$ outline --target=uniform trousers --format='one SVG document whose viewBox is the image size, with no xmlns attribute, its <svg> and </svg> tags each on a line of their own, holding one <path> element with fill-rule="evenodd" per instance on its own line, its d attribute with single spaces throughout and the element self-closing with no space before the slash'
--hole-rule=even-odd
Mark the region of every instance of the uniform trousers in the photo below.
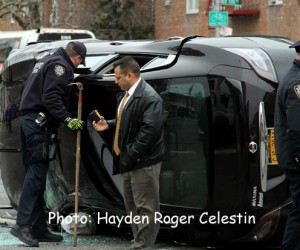
<svg viewBox="0 0 300 250">
<path fill-rule="evenodd" d="M 300 233 L 300 171 L 296 170 L 291 170 L 285 169 L 285 173 L 290 185 L 290 191 L 291 197 L 293 201 L 293 207 L 290 213 L 289 213 L 287 221 L 284 235 L 282 243 L 282 246 L 281 246 L 283 250 L 300 250 L 300 237 L 299 239 Z"/>
<path fill-rule="evenodd" d="M 47 231 L 47 223 L 43 205 L 44 203 L 43 196 L 45 189 L 46 177 L 49 166 L 49 161 L 47 147 L 49 140 L 49 132 L 47 127 L 41 128 L 36 125 L 35 118 L 29 115 L 23 115 L 20 120 L 20 131 L 23 163 L 25 170 L 25 178 L 18 205 L 17 219 L 16 221 L 17 225 L 22 226 L 30 227 L 33 233 L 42 233 Z"/>
<path fill-rule="evenodd" d="M 159 187 L 159 178 L 161 166 L 161 161 L 160 163 L 128 172 L 123 174 L 124 196 L 124 200 L 127 214 L 132 216 L 134 218 L 140 218 L 140 223 L 132 223 L 131 227 L 134 238 L 134 241 L 130 249 L 150 249 L 154 246 L 156 238 L 158 234 L 160 226 L 154 219 L 155 212 L 160 212 Z M 147 218 L 147 220 L 143 220 L 142 218 Z"/>
</svg>

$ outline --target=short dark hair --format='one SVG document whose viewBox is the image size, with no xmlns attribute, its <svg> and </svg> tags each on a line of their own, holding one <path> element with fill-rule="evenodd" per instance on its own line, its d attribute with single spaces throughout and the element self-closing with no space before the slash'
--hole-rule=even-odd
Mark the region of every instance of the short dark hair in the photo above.
<svg viewBox="0 0 300 250">
<path fill-rule="evenodd" d="M 138 63 L 134 58 L 129 56 L 126 56 L 122 58 L 116 61 L 115 61 L 113 65 L 114 69 L 119 66 L 121 71 L 123 74 L 127 74 L 130 71 L 135 75 L 139 76 L 140 74 L 140 67 Z"/>
</svg>

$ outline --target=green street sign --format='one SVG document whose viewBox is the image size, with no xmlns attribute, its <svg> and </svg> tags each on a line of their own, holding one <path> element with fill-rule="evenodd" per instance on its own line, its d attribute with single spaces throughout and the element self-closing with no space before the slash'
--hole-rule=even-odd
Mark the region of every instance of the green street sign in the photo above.
<svg viewBox="0 0 300 250">
<path fill-rule="evenodd" d="M 221 4 L 226 5 L 240 5 L 240 1 L 238 0 L 222 0 L 221 3 Z"/>
<path fill-rule="evenodd" d="M 228 26 L 228 12 L 224 11 L 210 11 L 209 14 L 209 26 Z"/>
</svg>

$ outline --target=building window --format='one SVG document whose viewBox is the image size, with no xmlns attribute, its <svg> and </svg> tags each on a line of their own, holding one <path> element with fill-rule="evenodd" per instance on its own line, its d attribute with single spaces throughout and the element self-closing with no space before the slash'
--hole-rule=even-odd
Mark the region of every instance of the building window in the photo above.
<svg viewBox="0 0 300 250">
<path fill-rule="evenodd" d="M 170 6 L 172 4 L 172 0 L 164 0 L 164 5 L 166 6 Z"/>
<path fill-rule="evenodd" d="M 186 13 L 189 14 L 198 13 L 199 11 L 199 0 L 186 0 Z"/>
<path fill-rule="evenodd" d="M 268 0 L 268 6 L 281 5 L 283 4 L 283 0 Z"/>
<path fill-rule="evenodd" d="M 59 20 L 59 6 L 57 0 L 53 0 L 52 5 L 52 11 L 49 17 L 50 17 L 50 20 L 51 26 L 54 26 L 58 24 Z"/>
</svg>

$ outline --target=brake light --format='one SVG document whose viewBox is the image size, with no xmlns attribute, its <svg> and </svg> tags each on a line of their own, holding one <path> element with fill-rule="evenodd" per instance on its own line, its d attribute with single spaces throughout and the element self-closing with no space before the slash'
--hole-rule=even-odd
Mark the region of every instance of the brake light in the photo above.
<svg viewBox="0 0 300 250">
<path fill-rule="evenodd" d="M 261 218 L 256 227 L 256 232 L 254 238 L 256 240 L 266 239 L 272 236 L 274 232 L 275 232 L 279 222 L 280 216 L 280 209 L 278 209 L 272 211 Z"/>
<path fill-rule="evenodd" d="M 270 80 L 274 82 L 278 82 L 278 79 L 272 62 L 270 58 L 266 52 L 261 49 L 253 49 L 233 48 L 226 48 L 224 49 L 233 53 L 237 54 L 242 57 L 248 62 L 249 62 L 257 73 L 262 77 L 266 79 Z"/>
</svg>

